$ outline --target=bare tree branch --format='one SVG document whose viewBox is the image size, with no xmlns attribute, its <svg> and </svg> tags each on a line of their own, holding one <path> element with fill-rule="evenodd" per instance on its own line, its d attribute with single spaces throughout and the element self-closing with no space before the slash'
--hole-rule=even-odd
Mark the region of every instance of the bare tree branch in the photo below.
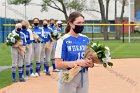
<svg viewBox="0 0 140 93">
<path fill-rule="evenodd" d="M 100 13 L 102 13 L 100 11 L 93 9 L 84 9 L 87 11 L 94 11 Z"/>
</svg>

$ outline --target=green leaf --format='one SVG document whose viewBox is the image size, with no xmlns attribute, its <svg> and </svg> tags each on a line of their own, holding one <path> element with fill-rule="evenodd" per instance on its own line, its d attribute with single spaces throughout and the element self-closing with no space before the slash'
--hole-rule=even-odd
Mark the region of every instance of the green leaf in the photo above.
<svg viewBox="0 0 140 93">
<path fill-rule="evenodd" d="M 98 51 L 98 47 L 96 46 L 92 47 L 92 48 L 96 53 Z"/>
</svg>

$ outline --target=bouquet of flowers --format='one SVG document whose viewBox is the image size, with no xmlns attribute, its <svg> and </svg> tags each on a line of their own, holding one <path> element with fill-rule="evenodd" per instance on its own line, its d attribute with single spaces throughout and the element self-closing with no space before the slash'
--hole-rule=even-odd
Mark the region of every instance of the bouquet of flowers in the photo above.
<svg viewBox="0 0 140 93">
<path fill-rule="evenodd" d="M 109 47 L 103 45 L 98 43 L 95 43 L 91 42 L 88 46 L 85 52 L 84 58 L 92 59 L 92 62 L 95 63 L 100 64 L 104 64 L 102 65 L 106 68 L 108 66 L 113 66 L 113 63 L 109 61 L 111 61 L 110 52 L 110 51 Z M 74 68 L 70 69 L 70 70 L 63 73 L 63 81 L 65 82 L 69 82 L 78 74 L 81 69 L 81 67 L 76 65 L 75 64 Z"/>
<path fill-rule="evenodd" d="M 6 45 L 11 46 L 14 44 L 16 44 L 20 39 L 19 34 L 15 33 L 9 33 L 9 34 L 6 39 Z"/>
<path fill-rule="evenodd" d="M 41 41 L 41 39 L 34 31 L 33 34 L 34 39 L 36 42 Z"/>
<path fill-rule="evenodd" d="M 57 30 L 54 30 L 51 34 L 51 38 L 54 40 L 58 40 L 61 36 L 61 32 L 60 34 Z"/>
<path fill-rule="evenodd" d="M 86 58 L 91 57 L 92 58 L 94 63 L 98 63 L 104 64 L 103 65 L 106 69 L 107 66 L 111 66 L 112 68 L 113 64 L 111 61 L 110 63 L 111 59 L 110 51 L 109 47 L 106 46 L 102 44 L 96 43 L 91 42 L 88 47 L 86 51 L 85 54 L 85 56 Z M 93 54 L 93 56 L 91 55 L 89 55 L 89 53 L 87 51 L 91 50 L 96 51 L 92 53 L 96 53 L 97 56 L 98 57 L 95 58 Z M 95 61 L 93 60 L 97 58 L 99 59 L 98 62 L 96 62 L 96 60 Z"/>
<path fill-rule="evenodd" d="M 19 34 L 12 32 L 14 33 L 9 33 L 6 39 L 6 45 L 8 46 L 12 46 L 16 48 L 17 48 L 17 49 L 20 55 L 21 54 L 23 58 L 25 53 L 25 48 L 23 46 L 19 46 L 17 45 L 22 45 L 22 40 L 20 38 Z"/>
</svg>

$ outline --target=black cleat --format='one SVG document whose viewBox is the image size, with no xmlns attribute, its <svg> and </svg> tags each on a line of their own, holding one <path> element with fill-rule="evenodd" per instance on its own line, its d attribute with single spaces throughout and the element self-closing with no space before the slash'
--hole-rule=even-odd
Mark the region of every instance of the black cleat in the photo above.
<svg viewBox="0 0 140 93">
<path fill-rule="evenodd" d="M 20 82 L 24 82 L 27 81 L 23 78 L 20 78 L 19 80 Z"/>
<path fill-rule="evenodd" d="M 50 72 L 46 72 L 46 75 L 50 76 L 51 75 Z"/>
</svg>

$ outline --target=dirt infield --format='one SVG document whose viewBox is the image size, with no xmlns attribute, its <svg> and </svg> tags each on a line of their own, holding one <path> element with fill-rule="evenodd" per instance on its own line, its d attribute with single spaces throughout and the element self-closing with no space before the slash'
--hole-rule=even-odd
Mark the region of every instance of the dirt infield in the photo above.
<svg viewBox="0 0 140 93">
<path fill-rule="evenodd" d="M 139 74 L 140 66 L 140 58 L 138 59 L 113 59 L 112 61 L 114 64 L 113 68 L 108 68 L 106 69 L 104 68 L 100 65 L 96 65 L 93 69 L 89 69 L 89 89 L 89 93 L 140 93 L 140 72 Z M 41 76 L 36 78 L 30 78 L 27 82 L 21 83 L 20 82 L 16 83 L 13 84 L 0 90 L 0 93 L 58 93 L 57 90 L 57 77 L 58 73 L 52 73 L 52 76 L 47 76 L 43 73 L 41 73 Z"/>
</svg>

